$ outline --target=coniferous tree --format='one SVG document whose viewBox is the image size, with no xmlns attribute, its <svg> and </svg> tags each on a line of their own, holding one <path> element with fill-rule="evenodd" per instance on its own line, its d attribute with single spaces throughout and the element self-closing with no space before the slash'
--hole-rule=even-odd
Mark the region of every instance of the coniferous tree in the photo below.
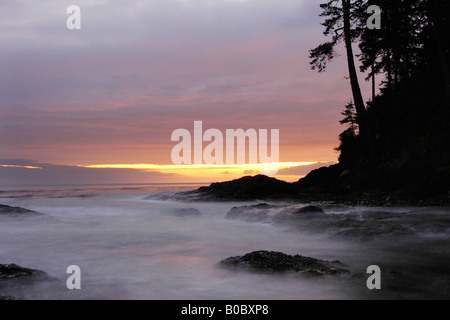
<svg viewBox="0 0 450 320">
<path fill-rule="evenodd" d="M 354 40 L 360 37 L 361 33 L 361 29 L 353 29 L 352 27 L 358 19 L 358 15 L 362 6 L 365 2 L 361 0 L 330 0 L 320 5 L 323 11 L 321 15 L 327 19 L 322 24 L 325 28 L 324 35 L 332 37 L 331 41 L 320 45 L 310 51 L 311 65 L 313 70 L 317 70 L 321 72 L 325 71 L 328 62 L 332 60 L 336 55 L 335 48 L 339 43 L 344 42 L 346 50 L 348 69 L 353 98 L 357 116 L 359 131 L 366 145 L 371 149 L 372 141 L 372 136 L 369 124 L 367 112 L 364 100 L 362 95 L 357 72 L 352 44 Z"/>
</svg>

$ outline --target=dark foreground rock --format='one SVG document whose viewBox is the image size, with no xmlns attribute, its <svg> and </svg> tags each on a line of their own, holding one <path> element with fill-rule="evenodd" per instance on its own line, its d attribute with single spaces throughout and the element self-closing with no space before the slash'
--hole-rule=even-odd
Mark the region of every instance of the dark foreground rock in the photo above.
<svg viewBox="0 0 450 320">
<path fill-rule="evenodd" d="M 349 273 L 349 271 L 342 268 L 342 264 L 338 261 L 330 262 L 298 255 L 292 256 L 280 252 L 258 251 L 256 252 L 249 253 L 243 256 L 231 257 L 221 261 L 219 264 L 222 267 L 250 272 L 267 273 L 285 273 L 292 272 L 300 274 L 313 276 L 336 275 Z"/>
<path fill-rule="evenodd" d="M 20 281 L 23 283 L 39 281 L 59 281 L 59 280 L 50 276 L 43 271 L 32 269 L 22 267 L 15 264 L 0 264 L 0 287 L 5 283 L 9 281 Z"/>
<path fill-rule="evenodd" d="M 0 205 L 0 216 L 40 216 L 43 214 L 34 211 L 18 207 L 13 207 L 5 205 Z"/>
<path fill-rule="evenodd" d="M 13 264 L 0 264 L 0 300 L 7 300 L 26 299 L 23 297 L 32 298 L 39 298 L 41 294 L 47 290 L 62 289 L 61 281 L 56 278 L 50 276 L 45 272 L 38 270 L 26 268 Z"/>
</svg>

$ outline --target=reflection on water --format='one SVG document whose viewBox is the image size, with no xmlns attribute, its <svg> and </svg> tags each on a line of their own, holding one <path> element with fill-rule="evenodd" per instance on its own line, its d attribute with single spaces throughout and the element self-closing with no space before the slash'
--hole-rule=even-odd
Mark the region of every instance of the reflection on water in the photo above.
<svg viewBox="0 0 450 320">
<path fill-rule="evenodd" d="M 0 294 L 26 298 L 101 299 L 295 299 L 450 298 L 449 235 L 450 210 L 443 208 L 356 208 L 322 205 L 330 219 L 297 222 L 290 226 L 280 224 L 243 222 L 226 220 L 225 215 L 234 206 L 258 203 L 190 203 L 154 200 L 148 194 L 175 192 L 158 186 L 146 187 L 139 186 L 130 188 L 83 188 L 11 190 L 0 194 L 0 204 L 22 207 L 46 214 L 45 216 L 23 217 L 0 215 L 0 264 L 14 263 L 26 267 L 42 270 L 62 281 L 59 285 L 38 284 L 34 287 L 6 286 Z M 294 275 L 263 275 L 229 271 L 215 267 L 217 262 L 230 256 L 241 255 L 256 250 L 269 250 L 302 255 L 327 260 L 340 260 L 353 272 L 351 277 L 302 278 Z M 382 268 L 382 290 L 378 292 L 369 291 L 365 286 L 366 268 L 374 264 Z M 82 291 L 70 291 L 65 288 L 66 268 L 70 265 L 80 265 L 82 273 Z M 202 215 L 181 217 L 169 213 L 180 208 L 196 208 Z"/>
</svg>

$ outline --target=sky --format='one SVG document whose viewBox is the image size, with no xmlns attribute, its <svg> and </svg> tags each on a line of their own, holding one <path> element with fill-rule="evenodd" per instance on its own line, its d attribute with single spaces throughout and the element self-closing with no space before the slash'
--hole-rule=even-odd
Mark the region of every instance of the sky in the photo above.
<svg viewBox="0 0 450 320">
<path fill-rule="evenodd" d="M 326 39 L 322 34 L 319 1 L 312 0 L 1 0 L 0 9 L 0 184 L 79 183 L 214 182 L 257 173 L 252 167 L 186 168 L 173 166 L 170 152 L 177 143 L 171 141 L 171 133 L 180 127 L 193 132 L 194 121 L 202 121 L 204 129 L 279 129 L 281 170 L 275 177 L 294 182 L 316 167 L 337 161 L 338 134 L 344 130 L 339 124 L 342 109 L 351 99 L 344 53 L 331 64 L 325 74 L 310 70 L 308 51 Z M 81 30 L 67 30 L 67 7 L 73 3 L 81 7 Z M 367 100 L 368 84 L 361 80 Z"/>
</svg>

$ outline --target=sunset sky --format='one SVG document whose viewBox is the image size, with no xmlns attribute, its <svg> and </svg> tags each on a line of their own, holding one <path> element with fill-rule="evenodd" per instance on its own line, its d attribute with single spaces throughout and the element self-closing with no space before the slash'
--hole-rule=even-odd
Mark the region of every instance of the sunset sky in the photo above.
<svg viewBox="0 0 450 320">
<path fill-rule="evenodd" d="M 250 167 L 209 167 L 181 168 L 172 165 L 171 150 L 177 144 L 170 140 L 174 129 L 183 128 L 193 131 L 193 121 L 203 121 L 204 128 L 231 129 L 280 129 L 280 162 L 285 163 L 276 178 L 294 181 L 316 167 L 337 161 L 338 134 L 344 129 L 339 125 L 341 111 L 351 98 L 344 53 L 331 64 L 327 72 L 320 74 L 310 69 L 307 51 L 323 41 L 319 2 L 315 0 L 125 0 L 1 0 L 0 9 L 0 184 L 209 182 L 226 180 L 257 172 Z M 66 26 L 66 8 L 74 3 L 81 7 L 82 29 L 69 31 Z M 361 79 L 367 100 L 369 86 Z"/>
</svg>

